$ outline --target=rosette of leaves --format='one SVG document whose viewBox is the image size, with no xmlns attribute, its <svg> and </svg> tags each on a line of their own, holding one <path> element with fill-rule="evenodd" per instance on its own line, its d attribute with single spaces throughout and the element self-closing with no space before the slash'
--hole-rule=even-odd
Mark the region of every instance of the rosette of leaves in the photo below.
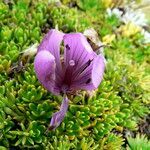
<svg viewBox="0 0 150 150">
<path fill-rule="evenodd" d="M 39 123 L 35 121 L 31 121 L 33 122 L 30 122 L 27 128 L 21 123 L 20 126 L 21 130 L 17 130 L 13 131 L 14 130 L 9 131 L 10 135 L 14 136 L 15 137 L 19 137 L 14 139 L 19 139 L 16 141 L 15 142 L 14 146 L 16 146 L 20 145 L 21 148 L 21 144 L 24 148 L 26 147 L 30 147 L 28 148 L 34 147 L 38 147 L 37 143 L 41 143 L 42 145 L 42 142 L 46 140 L 46 138 L 43 134 L 45 130 L 44 129 L 45 127 L 44 126 L 39 124 Z"/>
<path fill-rule="evenodd" d="M 0 55 L 0 73 L 8 72 L 7 71 L 9 70 L 11 63 L 11 62 L 8 57 Z M 3 74 L 1 74 L 1 75 L 2 75 Z"/>
<path fill-rule="evenodd" d="M 4 4 L 5 3 L 0 3 L 0 20 L 3 20 L 3 22 L 7 21 L 8 18 L 10 14 L 9 13 L 9 9 L 8 5 Z"/>
<path fill-rule="evenodd" d="M 118 135 L 111 133 L 109 134 L 107 134 L 109 135 L 105 137 L 99 141 L 100 143 L 100 148 L 99 146 L 100 150 L 117 150 L 121 149 L 123 144 L 124 144 L 124 139 L 120 136 L 122 135 Z"/>
<path fill-rule="evenodd" d="M 128 145 L 127 150 L 149 150 L 150 148 L 150 142 L 146 136 L 144 135 L 137 134 L 135 138 L 129 136 L 127 137 Z"/>
</svg>

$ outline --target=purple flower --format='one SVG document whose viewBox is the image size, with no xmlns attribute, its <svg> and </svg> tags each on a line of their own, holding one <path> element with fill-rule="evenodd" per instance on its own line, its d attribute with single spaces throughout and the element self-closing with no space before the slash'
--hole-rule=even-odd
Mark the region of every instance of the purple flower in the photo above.
<svg viewBox="0 0 150 150">
<path fill-rule="evenodd" d="M 105 66 L 104 61 L 104 57 L 101 55 L 97 55 L 92 49 L 90 45 L 87 41 L 83 34 L 79 33 L 73 33 L 65 34 L 56 30 L 52 29 L 46 35 L 41 43 L 38 48 L 38 52 L 35 58 L 34 65 L 35 70 L 37 77 L 43 86 L 48 90 L 54 94 L 57 95 L 62 93 L 66 95 L 78 90 L 93 90 L 97 88 L 102 80 Z M 50 127 L 54 129 L 59 126 L 65 116 L 66 112 L 67 112 L 69 100 L 66 96 L 63 101 L 59 112 L 54 113 L 51 120 Z M 61 45 L 64 44 L 64 49 L 62 50 Z M 60 54 L 63 50 L 64 54 Z"/>
</svg>

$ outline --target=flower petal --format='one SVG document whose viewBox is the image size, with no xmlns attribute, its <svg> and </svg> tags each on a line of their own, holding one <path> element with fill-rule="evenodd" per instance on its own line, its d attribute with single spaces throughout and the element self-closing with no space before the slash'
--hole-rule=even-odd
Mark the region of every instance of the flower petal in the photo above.
<svg viewBox="0 0 150 150">
<path fill-rule="evenodd" d="M 92 74 L 92 81 L 94 88 L 97 88 L 102 80 L 103 78 L 103 76 L 105 68 L 105 59 L 103 55 L 99 55 L 94 59 L 93 63 Z"/>
<path fill-rule="evenodd" d="M 79 68 L 84 64 L 90 60 L 92 60 L 96 55 L 95 51 L 94 53 L 90 45 L 87 41 L 83 34 L 79 33 L 69 33 L 71 34 L 66 34 L 64 37 L 64 43 L 65 47 L 64 54 L 64 84 L 70 86 L 74 78 L 78 72 L 80 72 L 81 69 Z M 82 69 L 84 69 L 83 67 Z"/>
<path fill-rule="evenodd" d="M 79 33 L 72 33 L 64 35 L 64 42 L 65 46 L 64 55 L 64 59 L 66 67 L 71 64 L 68 62 L 73 61 L 74 61 L 75 68 L 77 68 L 82 65 L 90 59 L 93 59 L 96 54 L 93 51 L 90 45 L 87 41 L 83 34 Z"/>
<path fill-rule="evenodd" d="M 53 55 L 48 51 L 44 51 L 44 50 L 39 52 L 38 53 L 35 58 L 34 62 L 34 66 L 35 72 L 39 81 L 40 81 L 42 85 L 43 83 L 43 86 L 51 92 L 55 94 L 58 93 L 59 93 L 59 89 L 56 88 L 55 79 L 55 59 Z"/>
<path fill-rule="evenodd" d="M 57 30 L 53 29 L 51 29 L 45 36 L 38 48 L 38 52 L 41 51 L 45 50 L 50 52 L 55 58 L 56 66 L 56 72 L 60 74 L 62 73 L 60 73 L 61 69 L 60 56 L 60 45 L 63 39 L 64 33 L 61 32 Z"/>
<path fill-rule="evenodd" d="M 73 82 L 72 85 L 71 89 L 79 90 L 83 89 L 84 90 L 92 90 L 96 89 L 99 85 L 103 77 L 104 70 L 105 68 L 104 57 L 102 55 L 98 55 L 98 56 L 94 58 L 91 64 L 80 74 L 79 74 L 75 77 Z"/>
<path fill-rule="evenodd" d="M 49 129 L 55 130 L 60 124 L 63 120 L 68 109 L 69 101 L 67 97 L 64 98 L 59 111 L 53 114 L 53 116 L 52 116 Z"/>
</svg>

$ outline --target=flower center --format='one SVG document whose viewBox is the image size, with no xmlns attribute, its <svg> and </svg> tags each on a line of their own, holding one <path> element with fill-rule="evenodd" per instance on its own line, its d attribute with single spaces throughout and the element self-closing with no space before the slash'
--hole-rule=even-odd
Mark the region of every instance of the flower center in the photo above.
<svg viewBox="0 0 150 150">
<path fill-rule="evenodd" d="M 64 84 L 63 84 L 61 89 L 63 93 L 66 93 L 67 92 L 69 88 L 68 85 Z"/>
</svg>

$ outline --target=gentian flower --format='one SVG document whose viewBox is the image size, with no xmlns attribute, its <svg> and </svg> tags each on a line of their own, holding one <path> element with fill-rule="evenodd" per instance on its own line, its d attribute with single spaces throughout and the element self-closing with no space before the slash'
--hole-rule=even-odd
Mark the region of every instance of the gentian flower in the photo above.
<svg viewBox="0 0 150 150">
<path fill-rule="evenodd" d="M 65 34 L 52 28 L 46 35 L 39 46 L 37 54 L 34 61 L 34 66 L 36 74 L 38 79 L 45 88 L 52 93 L 56 95 L 64 94 L 64 98 L 59 111 L 53 114 L 50 124 L 50 129 L 56 129 L 60 124 L 64 118 L 68 108 L 69 102 L 67 95 L 68 95 L 78 90 L 93 90 L 97 88 L 102 80 L 105 66 L 104 61 L 104 57 L 101 55 L 97 55 L 92 49 L 86 38 L 83 34 L 79 33 L 73 33 Z M 65 45 L 63 50 L 64 54 L 61 54 L 61 44 Z"/>
</svg>

